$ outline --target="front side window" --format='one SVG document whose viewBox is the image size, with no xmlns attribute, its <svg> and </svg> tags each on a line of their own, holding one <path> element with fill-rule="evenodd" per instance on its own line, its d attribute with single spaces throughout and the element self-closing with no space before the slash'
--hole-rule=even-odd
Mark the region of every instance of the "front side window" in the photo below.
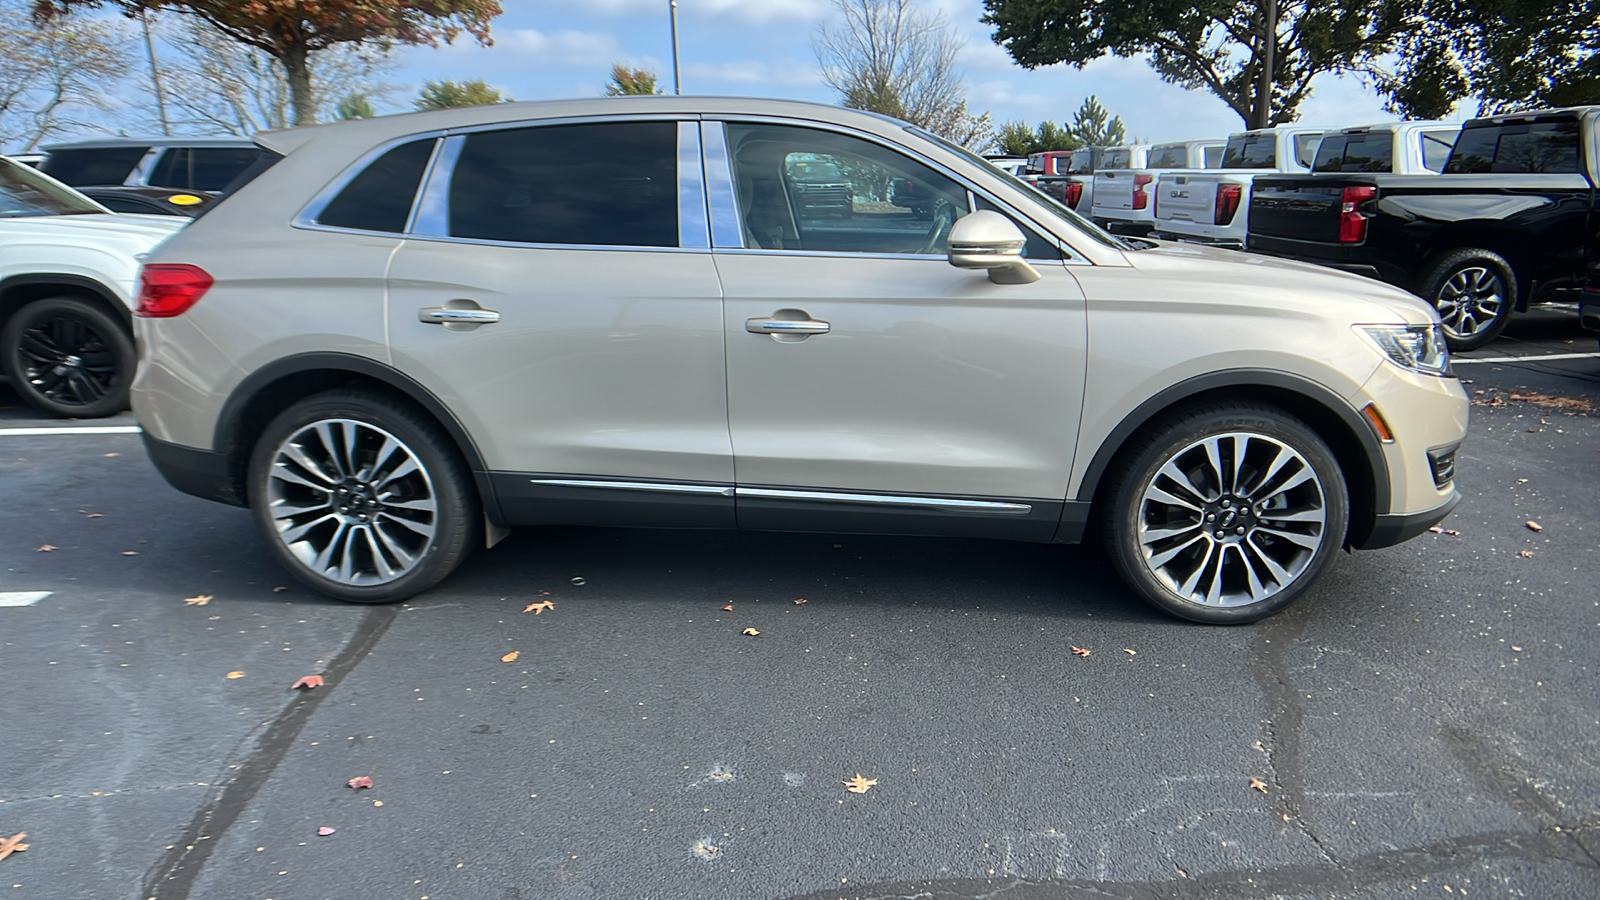
<svg viewBox="0 0 1600 900">
<path fill-rule="evenodd" d="M 648 121 L 554 125 L 469 133 L 454 168 L 448 196 L 449 233 L 452 237 L 525 243 L 658 247 L 678 247 L 677 123 Z"/>
<path fill-rule="evenodd" d="M 802 127 L 728 122 L 727 133 L 738 207 L 748 248 L 882 254 L 944 254 L 950 225 L 968 211 L 966 190 L 948 178 L 898 152 L 856 137 Z"/>
<path fill-rule="evenodd" d="M 435 139 L 431 137 L 410 142 L 387 151 L 350 181 L 316 217 L 320 225 L 371 231 L 397 233 L 404 231 L 425 169 L 433 152 Z"/>
</svg>

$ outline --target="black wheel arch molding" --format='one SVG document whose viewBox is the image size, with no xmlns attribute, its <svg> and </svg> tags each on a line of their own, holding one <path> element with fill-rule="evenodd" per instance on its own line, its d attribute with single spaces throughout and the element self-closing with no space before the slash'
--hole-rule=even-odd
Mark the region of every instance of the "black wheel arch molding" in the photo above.
<svg viewBox="0 0 1600 900">
<path fill-rule="evenodd" d="M 132 333 L 133 315 L 128 303 L 102 281 L 80 274 L 32 272 L 9 276 L 0 281 L 0 324 L 23 306 L 32 301 L 65 294 L 82 294 L 104 305 Z"/>
</svg>

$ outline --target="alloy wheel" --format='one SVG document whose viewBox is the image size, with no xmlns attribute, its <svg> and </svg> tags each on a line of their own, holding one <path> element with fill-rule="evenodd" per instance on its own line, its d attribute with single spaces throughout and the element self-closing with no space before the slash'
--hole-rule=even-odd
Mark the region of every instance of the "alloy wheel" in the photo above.
<svg viewBox="0 0 1600 900">
<path fill-rule="evenodd" d="M 392 582 L 415 569 L 434 540 L 439 527 L 440 505 L 431 478 L 414 451 L 388 431 L 364 422 L 348 419 L 324 419 L 299 428 L 274 451 L 267 479 L 268 510 L 278 538 L 293 556 L 318 575 L 346 586 L 368 586 Z"/>
<path fill-rule="evenodd" d="M 1470 266 L 1457 270 L 1440 286 L 1435 304 L 1448 337 L 1459 339 L 1469 338 L 1495 321 L 1505 306 L 1505 290 L 1500 276 L 1484 266 Z"/>
<path fill-rule="evenodd" d="M 1155 578 L 1184 601 L 1212 608 L 1228 608 L 1260 603 L 1290 586 L 1309 566 L 1326 539 L 1328 508 L 1323 486 L 1305 455 L 1278 439 L 1257 433 L 1234 432 L 1204 437 L 1173 454 L 1144 486 L 1138 510 L 1138 535 L 1143 561 Z"/>
<path fill-rule="evenodd" d="M 70 316 L 56 315 L 39 321 L 21 333 L 18 349 L 22 377 L 34 391 L 49 401 L 67 408 L 91 405 L 105 398 L 113 388 L 117 373 L 115 354 L 103 335 L 90 325 Z"/>
</svg>

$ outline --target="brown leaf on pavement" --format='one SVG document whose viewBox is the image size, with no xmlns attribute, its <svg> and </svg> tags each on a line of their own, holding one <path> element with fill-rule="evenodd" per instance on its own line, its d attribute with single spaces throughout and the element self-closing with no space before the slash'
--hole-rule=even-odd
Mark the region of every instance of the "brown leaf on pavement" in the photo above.
<svg viewBox="0 0 1600 900">
<path fill-rule="evenodd" d="M 323 676 L 319 675 L 308 675 L 299 679 L 292 685 L 291 689 L 300 689 L 311 690 L 323 686 L 324 682 Z"/>
<path fill-rule="evenodd" d="M 1525 523 L 1525 525 L 1528 529 L 1535 532 L 1542 532 L 1542 527 L 1537 521 L 1530 520 Z"/>
<path fill-rule="evenodd" d="M 547 610 L 553 610 L 553 601 L 544 600 L 546 601 L 536 601 L 527 605 L 524 610 L 524 613 L 532 611 L 536 616 Z"/>
<path fill-rule="evenodd" d="M 319 836 L 328 836 L 334 834 L 336 830 L 332 827 L 322 826 L 324 827 L 319 827 L 317 832 Z"/>
<path fill-rule="evenodd" d="M 1072 654 L 1081 657 L 1086 657 L 1090 655 L 1092 651 L 1088 649 L 1076 646 L 1071 646 L 1070 650 Z"/>
<path fill-rule="evenodd" d="M 37 548 L 36 552 L 53 552 L 58 548 L 53 545 L 48 544 L 44 544 Z"/>
<path fill-rule="evenodd" d="M 756 629 L 752 627 L 746 627 L 741 633 L 742 635 L 749 636 L 759 636 L 760 632 Z"/>
<path fill-rule="evenodd" d="M 231 680 L 245 677 L 245 672 L 241 670 L 235 670 L 227 673 L 226 678 Z"/>
<path fill-rule="evenodd" d="M 866 779 L 858 772 L 853 778 L 843 781 L 847 791 L 853 793 L 862 794 L 866 793 L 869 789 L 877 783 L 877 779 Z"/>
<path fill-rule="evenodd" d="M 791 601 L 795 605 L 803 605 L 807 603 L 807 600 L 804 598 L 797 598 Z"/>
<path fill-rule="evenodd" d="M 29 845 L 20 842 L 26 837 L 26 833 L 20 832 L 12 836 L 0 838 L 0 859 L 3 859 L 14 852 L 21 852 L 27 850 Z"/>
<path fill-rule="evenodd" d="M 1522 558 L 1531 558 L 1534 554 L 1530 551 L 1525 549 L 1523 550 L 1519 550 L 1517 555 Z"/>
<path fill-rule="evenodd" d="M 183 602 L 187 605 L 196 606 L 202 606 L 206 605 L 213 599 L 213 595 L 199 595 L 191 598 L 185 598 Z"/>
<path fill-rule="evenodd" d="M 519 651 L 511 651 L 500 658 L 503 663 L 510 663 L 515 661 L 519 657 L 520 653 Z"/>
<path fill-rule="evenodd" d="M 363 775 L 350 779 L 347 783 L 347 787 L 353 790 L 370 789 L 373 785 L 373 780 L 368 776 Z"/>
<path fill-rule="evenodd" d="M 734 605 L 731 603 L 727 604 L 720 608 L 724 611 L 730 611 L 730 612 L 734 610 Z"/>
<path fill-rule="evenodd" d="M 1266 782 L 1258 778 L 1252 777 L 1249 781 L 1249 787 L 1263 794 L 1267 792 L 1267 787 Z"/>
</svg>

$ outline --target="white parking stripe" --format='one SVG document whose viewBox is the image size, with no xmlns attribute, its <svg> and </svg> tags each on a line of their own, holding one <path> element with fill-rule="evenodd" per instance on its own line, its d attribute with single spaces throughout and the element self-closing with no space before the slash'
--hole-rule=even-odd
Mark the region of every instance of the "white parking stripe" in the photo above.
<svg viewBox="0 0 1600 900">
<path fill-rule="evenodd" d="M 1554 360 L 1586 359 L 1600 358 L 1600 352 L 1496 357 L 1474 358 L 1452 357 L 1452 363 L 1456 365 L 1465 364 L 1500 363 L 1536 362 Z"/>
<path fill-rule="evenodd" d="M 138 434 L 143 430 L 137 425 L 130 426 L 75 426 L 20 428 L 0 428 L 0 436 L 42 436 L 60 434 L 86 435 L 121 434 Z"/>
<path fill-rule="evenodd" d="M 50 595 L 51 591 L 34 591 L 32 592 L 0 592 L 0 607 L 17 607 L 30 606 Z"/>
</svg>

